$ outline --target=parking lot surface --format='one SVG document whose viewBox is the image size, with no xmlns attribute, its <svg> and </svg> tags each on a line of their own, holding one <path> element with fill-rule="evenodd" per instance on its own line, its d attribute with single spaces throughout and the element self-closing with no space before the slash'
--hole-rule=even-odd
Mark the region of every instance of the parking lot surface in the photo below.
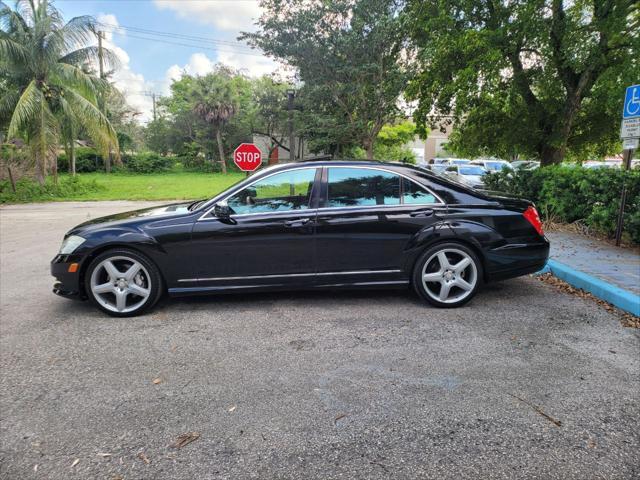
<svg viewBox="0 0 640 480">
<path fill-rule="evenodd" d="M 640 477 L 640 331 L 622 327 L 617 316 L 590 301 L 560 292 L 530 276 L 489 286 L 463 309 L 444 310 L 428 307 L 409 291 L 276 293 L 165 300 L 143 318 L 110 319 L 87 304 L 54 297 L 48 263 L 56 253 L 64 232 L 83 220 L 144 205 L 130 202 L 96 202 L 14 206 L 0 208 L 0 479 L 92 479 L 343 478 L 484 478 L 632 479 Z M 180 448 L 172 448 L 179 436 L 193 431 L 196 439 Z"/>
</svg>

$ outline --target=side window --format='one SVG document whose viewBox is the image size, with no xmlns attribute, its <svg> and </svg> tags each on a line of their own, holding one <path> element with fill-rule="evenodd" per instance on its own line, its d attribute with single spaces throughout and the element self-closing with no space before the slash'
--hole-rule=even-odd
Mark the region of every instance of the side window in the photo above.
<svg viewBox="0 0 640 480">
<path fill-rule="evenodd" d="M 419 185 L 403 177 L 403 204 L 425 204 L 436 203 L 438 202 L 435 196 Z"/>
<path fill-rule="evenodd" d="M 308 209 L 314 180 L 316 172 L 316 168 L 308 168 L 283 172 L 260 180 L 228 198 L 227 202 L 233 214 L 245 214 Z"/>
<path fill-rule="evenodd" d="M 328 168 L 328 207 L 370 206 L 381 205 L 400 205 L 400 176 L 391 173 L 378 170 L 357 168 Z"/>
</svg>

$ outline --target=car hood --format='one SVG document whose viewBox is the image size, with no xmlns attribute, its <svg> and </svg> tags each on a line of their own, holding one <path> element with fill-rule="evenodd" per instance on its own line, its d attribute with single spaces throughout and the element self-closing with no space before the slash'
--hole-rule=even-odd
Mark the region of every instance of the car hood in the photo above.
<svg viewBox="0 0 640 480">
<path fill-rule="evenodd" d="M 191 213 L 188 208 L 193 202 L 183 202 L 125 212 L 121 213 L 93 219 L 78 225 L 68 232 L 67 235 L 75 234 L 76 235 L 107 227 L 121 227 L 134 224 L 138 224 L 142 221 L 149 220 L 150 222 L 171 217 L 180 216 L 185 216 Z"/>
</svg>

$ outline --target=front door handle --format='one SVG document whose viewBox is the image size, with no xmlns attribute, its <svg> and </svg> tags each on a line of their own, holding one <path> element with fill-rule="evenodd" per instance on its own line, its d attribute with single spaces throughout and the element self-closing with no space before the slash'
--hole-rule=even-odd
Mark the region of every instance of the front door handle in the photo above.
<svg viewBox="0 0 640 480">
<path fill-rule="evenodd" d="M 312 220 L 309 218 L 302 218 L 304 219 L 300 219 L 285 221 L 284 224 L 286 227 L 291 228 L 301 227 L 306 225 Z"/>
<path fill-rule="evenodd" d="M 435 214 L 434 210 L 430 208 L 426 208 L 426 209 L 417 210 L 410 213 L 411 218 L 412 217 L 429 217 Z"/>
</svg>

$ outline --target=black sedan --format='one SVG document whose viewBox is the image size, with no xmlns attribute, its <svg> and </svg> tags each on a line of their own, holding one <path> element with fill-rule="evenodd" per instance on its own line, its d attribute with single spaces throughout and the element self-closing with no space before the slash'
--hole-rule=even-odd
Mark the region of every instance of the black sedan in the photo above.
<svg viewBox="0 0 640 480">
<path fill-rule="evenodd" d="M 209 200 L 147 209 L 110 216 L 83 223 L 66 233 L 60 252 L 52 261 L 51 270 L 56 279 L 54 292 L 65 297 L 87 299 L 111 316 L 132 316 L 150 308 L 167 292 L 170 296 L 284 289 L 413 287 L 421 297 L 436 307 L 457 307 L 469 301 L 483 283 L 524 275 L 543 268 L 550 250 L 534 206 L 528 201 L 488 196 L 418 168 L 392 163 L 323 161 L 279 165 L 260 171 Z"/>
</svg>

